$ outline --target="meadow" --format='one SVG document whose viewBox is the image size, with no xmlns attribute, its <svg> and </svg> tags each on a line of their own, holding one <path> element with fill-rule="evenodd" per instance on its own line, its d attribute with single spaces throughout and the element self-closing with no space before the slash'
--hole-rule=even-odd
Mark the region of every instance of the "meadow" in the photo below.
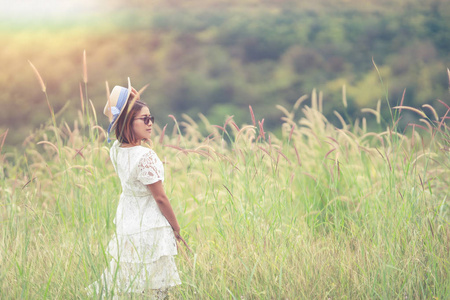
<svg viewBox="0 0 450 300">
<path fill-rule="evenodd" d="M 248 124 L 236 124 L 232 116 L 227 117 L 224 124 L 212 124 L 201 114 L 197 123 L 187 114 L 170 124 L 156 124 L 151 145 L 165 164 L 165 187 L 192 253 L 180 245 L 177 262 L 183 284 L 171 291 L 171 299 L 445 299 L 450 296 L 449 258 L 450 242 L 449 211 L 450 145 L 448 120 L 450 107 L 441 101 L 448 113 L 439 116 L 431 105 L 416 108 L 403 106 L 389 107 L 392 119 L 384 120 L 379 113 L 384 102 L 379 102 L 376 109 L 363 109 L 364 118 L 351 120 L 345 112 L 333 112 L 342 123 L 336 127 L 322 113 L 326 102 L 314 91 L 309 95 L 304 95 L 291 107 L 276 106 L 284 115 L 279 135 L 264 131 L 264 119 L 255 118 L 258 107 L 248 107 Z M 1 152 L 0 187 L 0 299 L 87 299 L 84 288 L 97 279 L 110 260 L 104 250 L 114 230 L 113 221 L 121 187 L 109 158 L 109 149 L 104 128 L 98 125 L 99 116 L 88 99 L 86 78 L 77 118 L 71 125 L 61 121 L 61 114 L 54 113 L 48 97 L 49 120 L 24 141 L 25 152 Z M 406 110 L 421 117 L 420 124 L 410 125 L 408 132 L 398 132 L 396 124 Z M 0 141 L 2 146 L 9 132 L 3 132 Z M 347 106 L 344 93 L 342 105 Z"/>
</svg>

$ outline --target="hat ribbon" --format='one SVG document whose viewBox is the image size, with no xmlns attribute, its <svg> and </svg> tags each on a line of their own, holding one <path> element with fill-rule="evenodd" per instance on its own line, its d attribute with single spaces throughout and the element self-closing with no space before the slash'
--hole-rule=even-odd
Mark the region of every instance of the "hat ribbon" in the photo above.
<svg viewBox="0 0 450 300">
<path fill-rule="evenodd" d="M 109 144 L 111 141 L 109 137 L 113 124 L 115 123 L 123 107 L 126 102 L 128 93 L 128 89 L 123 87 L 121 87 L 121 89 L 116 106 L 112 106 L 111 108 L 111 112 L 113 116 L 113 118 L 109 126 L 107 131 L 108 133 L 107 140 Z"/>
</svg>

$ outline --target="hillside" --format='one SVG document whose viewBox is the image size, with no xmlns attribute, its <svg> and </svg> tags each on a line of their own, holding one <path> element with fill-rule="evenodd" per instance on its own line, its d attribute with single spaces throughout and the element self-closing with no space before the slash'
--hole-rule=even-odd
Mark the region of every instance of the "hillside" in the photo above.
<svg viewBox="0 0 450 300">
<path fill-rule="evenodd" d="M 375 108 L 379 99 L 392 105 L 399 103 L 405 90 L 404 103 L 416 107 L 429 102 L 441 113 L 446 110 L 438 104 L 437 99 L 450 103 L 446 73 L 450 59 L 450 4 L 445 1 L 373 1 L 365 3 L 358 1 L 322 1 L 313 3 L 292 1 L 185 1 L 181 4 L 173 1 L 156 1 L 149 5 L 144 1 L 134 1 L 126 5 L 120 1 L 115 1 L 105 9 L 67 18 L 9 20 L 4 18 L 0 26 L 0 33 L 5 43 L 0 52 L 1 71 L 0 84 L 5 88 L 0 98 L 0 133 L 10 128 L 6 143 L 8 147 L 19 145 L 28 134 L 50 118 L 46 103 L 27 60 L 37 67 L 47 85 L 50 101 L 57 112 L 69 101 L 64 117 L 69 121 L 74 119 L 80 106 L 78 83 L 82 80 L 82 53 L 86 49 L 89 79 L 89 94 L 100 116 L 105 100 L 105 80 L 111 85 L 124 84 L 128 75 L 137 88 L 149 83 L 147 99 L 161 126 L 169 122 L 168 113 L 177 116 L 186 113 L 196 119 L 199 112 L 205 115 L 214 123 L 221 124 L 228 115 L 233 115 L 238 122 L 250 122 L 243 110 L 250 105 L 256 107 L 270 129 L 280 126 L 280 112 L 274 109 L 275 105 L 293 105 L 300 95 L 309 94 L 315 88 L 322 92 L 325 108 L 324 114 L 334 123 L 339 123 L 332 111 L 342 109 L 342 89 L 345 84 L 347 101 L 350 108 L 348 114 L 354 118 L 362 116 L 361 108 Z M 405 115 L 403 126 L 415 121 L 414 115 Z M 105 120 L 100 117 L 100 124 L 106 127 Z M 384 110 L 383 116 L 388 119 L 388 111 Z"/>
</svg>

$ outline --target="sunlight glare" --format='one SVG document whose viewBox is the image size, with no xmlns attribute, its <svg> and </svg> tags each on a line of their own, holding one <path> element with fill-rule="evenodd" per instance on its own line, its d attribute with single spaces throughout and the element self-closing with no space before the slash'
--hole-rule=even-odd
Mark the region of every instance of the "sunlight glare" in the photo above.
<svg viewBox="0 0 450 300">
<path fill-rule="evenodd" d="M 98 1 L 94 0 L 79 0 L 75 1 L 71 0 L 17 0 L 13 1 L 9 0 L 0 0 L 2 8 L 0 11 L 0 15 L 13 19 L 23 19 L 52 17 L 61 17 L 80 14 L 92 11 L 98 6 Z"/>
</svg>

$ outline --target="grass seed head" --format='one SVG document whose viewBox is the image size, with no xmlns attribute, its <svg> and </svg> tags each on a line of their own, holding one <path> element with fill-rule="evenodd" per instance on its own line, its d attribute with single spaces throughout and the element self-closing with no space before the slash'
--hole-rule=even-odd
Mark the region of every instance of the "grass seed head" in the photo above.
<svg viewBox="0 0 450 300">
<path fill-rule="evenodd" d="M 346 87 L 345 83 L 342 87 L 342 99 L 344 107 L 347 108 L 347 102 L 346 91 Z"/>
<path fill-rule="evenodd" d="M 28 61 L 32 68 L 35 73 L 36 76 L 38 80 L 41 87 L 42 92 L 46 93 L 46 87 L 43 80 L 35 66 L 29 61 Z"/>
<path fill-rule="evenodd" d="M 83 53 L 83 82 L 86 84 L 88 81 L 87 69 L 86 54 L 86 50 L 84 50 Z"/>
<path fill-rule="evenodd" d="M 412 107 L 406 106 L 396 106 L 392 108 L 395 109 L 403 109 L 413 111 L 417 113 L 422 116 L 422 117 L 427 118 L 426 114 L 422 111 L 421 111 L 418 109 Z"/>
</svg>

